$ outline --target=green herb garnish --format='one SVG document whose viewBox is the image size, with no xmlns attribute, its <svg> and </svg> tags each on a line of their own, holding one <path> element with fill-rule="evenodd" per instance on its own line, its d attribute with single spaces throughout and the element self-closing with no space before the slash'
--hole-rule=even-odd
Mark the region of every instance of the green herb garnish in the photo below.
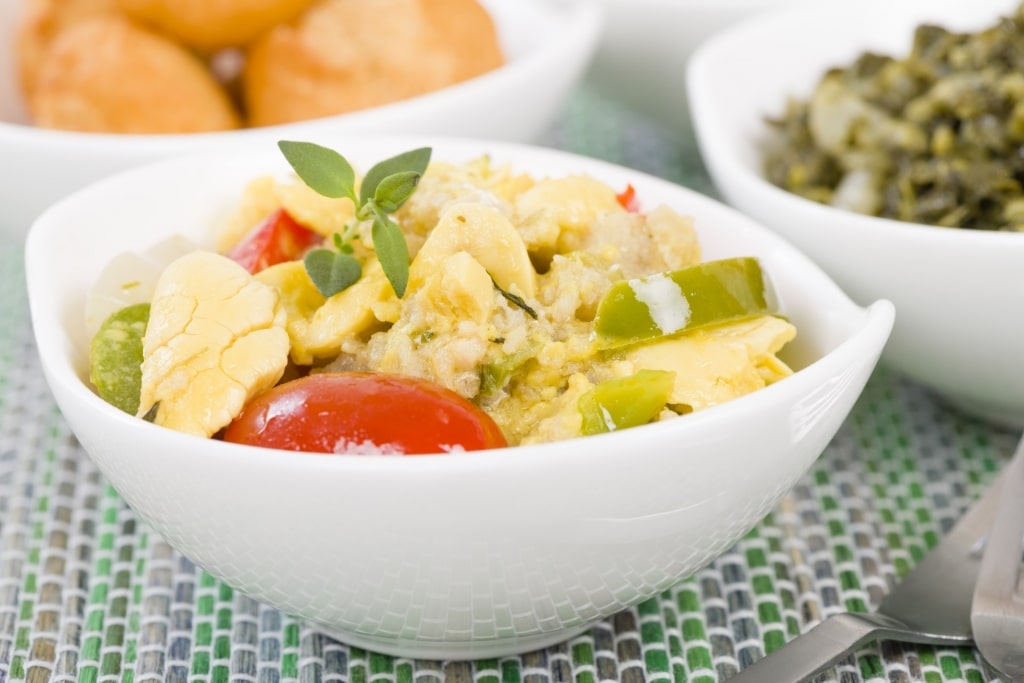
<svg viewBox="0 0 1024 683">
<path fill-rule="evenodd" d="M 350 198 L 355 206 L 355 216 L 346 226 L 343 233 L 333 235 L 336 251 L 324 248 L 313 250 L 307 254 L 304 263 L 311 280 L 323 295 L 329 297 L 349 287 L 361 277 L 362 267 L 353 255 L 352 240 L 356 238 L 361 224 L 371 221 L 371 236 L 377 258 L 396 295 L 401 298 L 406 291 L 409 275 L 409 251 L 404 235 L 399 227 L 388 215 L 398 210 L 414 192 L 430 161 L 432 148 L 420 148 L 394 156 L 373 166 L 364 177 L 358 197 L 355 190 L 355 173 L 350 163 L 338 152 L 309 142 L 279 141 L 278 146 L 299 177 L 314 191 L 329 198 Z"/>
<path fill-rule="evenodd" d="M 305 257 L 304 262 L 306 269 L 317 288 L 325 296 L 329 297 L 347 288 L 356 282 L 362 275 L 362 267 L 359 261 L 350 255 L 352 245 L 344 243 L 341 235 L 334 233 L 334 241 L 337 252 L 324 248 L 311 250 Z"/>
<path fill-rule="evenodd" d="M 141 419 L 147 422 L 154 423 L 157 417 L 159 410 L 161 402 L 157 401 L 148 409 Z"/>
<path fill-rule="evenodd" d="M 533 308 L 529 306 L 523 298 L 511 292 L 502 289 L 491 275 L 491 280 L 494 287 L 506 300 L 523 310 L 528 316 L 535 320 L 538 319 L 538 314 Z"/>
</svg>

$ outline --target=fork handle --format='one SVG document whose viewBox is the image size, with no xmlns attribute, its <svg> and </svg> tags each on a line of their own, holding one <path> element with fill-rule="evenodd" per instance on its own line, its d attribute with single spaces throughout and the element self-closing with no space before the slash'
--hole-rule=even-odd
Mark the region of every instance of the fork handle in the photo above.
<svg viewBox="0 0 1024 683">
<path fill-rule="evenodd" d="M 877 614 L 867 615 L 841 613 L 829 617 L 810 630 L 728 679 L 728 683 L 752 683 L 781 682 L 804 683 L 849 655 L 851 651 L 870 641 L 902 632 L 901 625 L 894 621 L 890 629 L 888 619 Z"/>
</svg>

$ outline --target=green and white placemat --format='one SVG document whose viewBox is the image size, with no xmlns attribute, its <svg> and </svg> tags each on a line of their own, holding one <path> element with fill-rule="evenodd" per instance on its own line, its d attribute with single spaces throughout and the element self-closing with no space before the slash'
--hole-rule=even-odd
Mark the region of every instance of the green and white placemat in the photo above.
<svg viewBox="0 0 1024 683">
<path fill-rule="evenodd" d="M 589 632 L 550 649 L 520 656 L 470 662 L 443 662 L 395 658 L 344 645 L 275 610 L 231 590 L 175 551 L 140 521 L 105 482 L 63 422 L 43 380 L 29 324 L 20 247 L 0 243 L 0 681 L 207 682 L 474 683 L 640 681 L 717 683 L 837 611 L 867 611 L 933 546 L 996 475 L 1018 437 L 948 409 L 919 387 L 880 367 L 836 439 L 791 494 L 755 530 L 706 569 L 652 599 L 595 625 Z M 616 162 L 712 192 L 691 137 L 668 132 L 584 90 L 576 95 L 545 143 Z M 844 683 L 988 682 L 974 651 L 884 643 L 868 647 L 820 679 Z"/>
</svg>

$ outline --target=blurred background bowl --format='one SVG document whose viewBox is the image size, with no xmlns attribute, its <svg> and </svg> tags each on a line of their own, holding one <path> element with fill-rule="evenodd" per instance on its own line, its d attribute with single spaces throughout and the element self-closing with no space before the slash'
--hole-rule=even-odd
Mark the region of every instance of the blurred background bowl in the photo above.
<svg viewBox="0 0 1024 683">
<path fill-rule="evenodd" d="M 941 228 L 871 217 L 818 204 L 773 186 L 763 175 L 764 147 L 771 133 L 765 117 L 782 115 L 789 97 L 807 98 L 824 72 L 834 66 L 846 66 L 867 49 L 899 57 L 909 53 L 915 27 L 925 21 L 958 30 L 978 30 L 995 24 L 997 19 L 1014 11 L 1017 0 L 899 0 L 871 0 L 855 3 L 809 3 L 763 14 L 726 29 L 702 45 L 691 60 L 688 73 L 689 92 L 700 150 L 718 189 L 729 203 L 776 231 L 822 266 L 848 294 L 861 303 L 884 297 L 896 303 L 897 321 L 883 360 L 971 413 L 1014 426 L 1024 425 L 1024 358 L 1020 341 L 1024 336 L 1024 234 Z"/>
<path fill-rule="evenodd" d="M 701 42 L 719 30 L 751 15 L 772 7 L 788 4 L 796 0 L 595 0 L 605 11 L 605 28 L 586 79 L 599 93 L 625 103 L 635 110 L 653 118 L 675 132 L 686 133 L 690 124 L 685 79 L 685 67 L 690 56 Z"/>
<path fill-rule="evenodd" d="M 601 8 L 589 0 L 480 0 L 493 16 L 507 64 L 479 77 L 418 97 L 357 112 L 284 125 L 225 132 L 184 135 L 105 135 L 46 130 L 29 125 L 15 76 L 14 36 L 25 0 L 0 0 L 0 157 L 4 167 L 0 189 L 0 237 L 22 242 L 32 220 L 49 204 L 73 190 L 110 173 L 142 162 L 173 154 L 252 144 L 255 140 L 295 139 L 332 132 L 355 133 L 429 133 L 513 141 L 533 141 L 551 125 L 590 61 L 601 32 Z"/>
<path fill-rule="evenodd" d="M 799 331 L 783 355 L 796 374 L 747 396 L 676 419 L 602 435 L 532 446 L 417 458 L 318 455 L 254 448 L 175 432 L 129 416 L 98 398 L 88 384 L 88 344 L 83 311 L 86 294 L 110 259 L 124 251 L 141 251 L 177 233 L 200 244 L 210 244 L 213 223 L 237 202 L 246 183 L 255 176 L 289 170 L 272 144 L 253 144 L 247 154 L 170 159 L 102 181 L 56 204 L 35 222 L 26 242 L 26 269 L 32 321 L 44 372 L 63 415 L 103 474 L 149 525 L 203 568 L 259 600 L 310 620 L 330 635 L 376 652 L 439 659 L 501 656 L 564 641 L 589 625 L 657 593 L 706 564 L 742 537 L 795 484 L 836 433 L 863 388 L 891 329 L 893 314 L 889 301 L 857 307 L 808 259 L 756 222 L 704 196 L 632 170 L 552 150 L 478 141 L 322 136 L 315 141 L 341 151 L 357 166 L 429 143 L 436 161 L 464 163 L 483 156 L 538 177 L 587 173 L 617 188 L 632 184 L 644 205 L 665 204 L 694 218 L 705 259 L 756 255 L 771 278 L 781 311 Z"/>
</svg>

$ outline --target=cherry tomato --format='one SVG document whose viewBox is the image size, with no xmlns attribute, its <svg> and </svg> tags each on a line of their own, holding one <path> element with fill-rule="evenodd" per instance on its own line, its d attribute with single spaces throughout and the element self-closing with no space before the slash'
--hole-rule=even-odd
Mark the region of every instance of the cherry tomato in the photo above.
<svg viewBox="0 0 1024 683">
<path fill-rule="evenodd" d="M 253 399 L 226 429 L 224 439 L 228 441 L 266 447 L 309 452 L 336 453 L 385 453 L 411 455 L 444 452 L 454 450 L 477 450 L 507 446 L 507 442 L 499 427 L 484 411 L 452 391 L 422 379 L 379 373 L 346 372 L 315 374 L 281 384 Z"/>
<path fill-rule="evenodd" d="M 319 234 L 299 224 L 283 209 L 279 209 L 269 216 L 228 252 L 227 256 L 237 262 L 253 274 L 278 263 L 302 258 L 308 249 L 320 243 L 323 239 Z"/>
<path fill-rule="evenodd" d="M 626 188 L 623 192 L 616 195 L 616 198 L 619 204 L 630 213 L 638 213 L 640 209 L 639 201 L 637 199 L 635 195 L 635 189 L 631 184 L 627 184 Z"/>
</svg>

